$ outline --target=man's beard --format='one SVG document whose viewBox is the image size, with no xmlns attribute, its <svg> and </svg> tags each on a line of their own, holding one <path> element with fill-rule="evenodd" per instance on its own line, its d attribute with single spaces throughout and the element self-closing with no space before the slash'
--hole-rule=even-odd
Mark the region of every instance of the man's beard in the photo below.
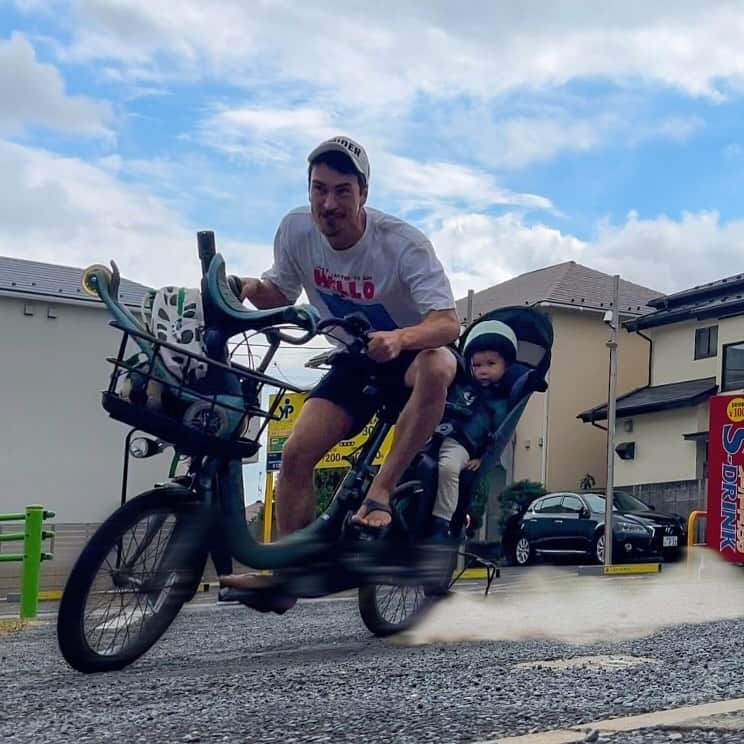
<svg viewBox="0 0 744 744">
<path fill-rule="evenodd" d="M 335 235 L 341 232 L 342 226 L 339 217 L 334 215 L 322 215 L 320 221 L 325 235 Z"/>
</svg>

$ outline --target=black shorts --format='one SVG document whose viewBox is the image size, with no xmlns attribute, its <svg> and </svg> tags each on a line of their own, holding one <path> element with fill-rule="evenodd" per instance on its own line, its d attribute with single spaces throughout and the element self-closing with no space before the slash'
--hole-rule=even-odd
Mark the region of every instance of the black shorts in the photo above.
<svg viewBox="0 0 744 744">
<path fill-rule="evenodd" d="M 397 358 L 389 362 L 375 365 L 372 372 L 369 361 L 350 356 L 341 355 L 331 370 L 327 372 L 309 394 L 307 399 L 314 398 L 324 399 L 336 404 L 348 413 L 352 419 L 352 428 L 347 437 L 352 437 L 359 433 L 372 418 L 383 402 L 401 411 L 410 397 L 411 389 L 405 384 L 405 374 L 420 351 L 403 351 Z M 454 354 L 458 363 L 458 378 L 464 369 L 460 354 L 452 347 L 448 347 Z M 364 393 L 374 372 L 376 394 Z"/>
</svg>

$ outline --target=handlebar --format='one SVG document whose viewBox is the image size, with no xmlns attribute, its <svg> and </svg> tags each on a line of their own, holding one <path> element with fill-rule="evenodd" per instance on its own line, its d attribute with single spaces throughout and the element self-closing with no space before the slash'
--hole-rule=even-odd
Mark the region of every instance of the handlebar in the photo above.
<svg viewBox="0 0 744 744">
<path fill-rule="evenodd" d="M 210 264 L 216 253 L 215 239 L 213 231 L 201 231 L 197 233 L 198 255 L 200 260 L 202 272 L 202 276 L 206 276 Z"/>
<path fill-rule="evenodd" d="M 216 252 L 214 231 L 201 231 L 197 233 L 198 252 L 202 273 L 202 299 L 204 306 L 206 325 L 219 335 L 213 348 L 221 347 L 229 337 L 251 327 L 258 332 L 265 334 L 270 341 L 302 346 L 318 334 L 327 334 L 331 328 L 339 328 L 352 337 L 352 344 L 346 344 L 349 352 L 363 354 L 368 342 L 368 334 L 373 329 L 365 315 L 360 313 L 319 321 L 315 309 L 310 306 L 295 305 L 265 310 L 250 310 L 241 303 L 242 282 L 237 276 L 225 274 L 223 257 Z M 118 295 L 119 271 L 112 261 L 112 270 L 100 265 L 91 266 L 82 273 L 83 289 L 89 294 L 100 298 L 123 329 L 131 328 L 141 333 L 148 332 L 131 312 L 120 303 Z M 292 335 L 275 325 L 292 325 L 304 331 L 300 336 Z"/>
<path fill-rule="evenodd" d="M 341 318 L 333 318 L 324 320 L 319 323 L 317 329 L 319 333 L 325 332 L 327 328 L 338 327 L 345 331 L 356 339 L 367 342 L 369 332 L 373 329 L 366 316 L 361 313 L 353 313 Z"/>
</svg>

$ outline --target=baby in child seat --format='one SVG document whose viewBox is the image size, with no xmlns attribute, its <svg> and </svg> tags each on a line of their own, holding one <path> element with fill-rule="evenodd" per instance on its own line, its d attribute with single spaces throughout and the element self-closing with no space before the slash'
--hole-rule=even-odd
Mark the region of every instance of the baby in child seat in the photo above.
<svg viewBox="0 0 744 744">
<path fill-rule="evenodd" d="M 463 470 L 478 470 L 482 456 L 487 448 L 490 435 L 497 430 L 507 413 L 507 390 L 500 384 L 509 366 L 516 360 L 518 344 L 516 335 L 508 325 L 500 321 L 483 321 L 470 335 L 463 350 L 468 374 L 465 382 L 453 384 L 449 390 L 448 401 L 471 411 L 471 416 L 453 414 L 445 417 L 444 422 L 454 427 L 441 444 L 438 462 L 438 487 L 433 512 L 432 537 L 447 537 L 450 533 L 450 523 L 458 502 L 460 475 Z"/>
</svg>

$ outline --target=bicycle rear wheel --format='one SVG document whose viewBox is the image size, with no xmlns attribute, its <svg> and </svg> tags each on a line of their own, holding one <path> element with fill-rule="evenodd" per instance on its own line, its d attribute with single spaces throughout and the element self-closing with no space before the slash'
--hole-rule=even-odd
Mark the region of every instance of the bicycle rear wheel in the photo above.
<svg viewBox="0 0 744 744">
<path fill-rule="evenodd" d="M 204 569 L 207 554 L 206 541 L 210 521 L 205 507 L 195 501 L 192 492 L 178 486 L 168 486 L 147 491 L 128 502 L 111 515 L 94 534 L 80 555 L 68 579 L 59 608 L 57 630 L 60 649 L 67 662 L 78 671 L 89 673 L 122 669 L 145 653 L 167 629 L 185 602 L 193 596 Z"/>
<path fill-rule="evenodd" d="M 374 634 L 381 637 L 391 636 L 409 629 L 422 619 L 433 605 L 447 594 L 452 573 L 456 560 L 456 554 L 448 549 L 443 558 L 436 559 L 436 564 L 440 564 L 435 571 L 436 577 L 433 581 L 431 564 L 426 570 L 428 579 L 418 584 L 407 582 L 396 583 L 372 584 L 360 587 L 358 591 L 358 606 L 361 617 L 366 627 Z M 401 487 L 392 494 L 391 503 L 405 526 L 413 534 L 422 534 L 431 512 L 431 505 L 422 495 L 415 482 Z M 411 572 L 415 572 L 425 567 L 411 565 Z"/>
<path fill-rule="evenodd" d="M 358 602 L 360 615 L 366 627 L 375 635 L 382 637 L 394 635 L 410 628 L 421 619 L 439 597 L 428 596 L 423 585 L 409 586 L 376 584 L 358 588 Z"/>
</svg>

